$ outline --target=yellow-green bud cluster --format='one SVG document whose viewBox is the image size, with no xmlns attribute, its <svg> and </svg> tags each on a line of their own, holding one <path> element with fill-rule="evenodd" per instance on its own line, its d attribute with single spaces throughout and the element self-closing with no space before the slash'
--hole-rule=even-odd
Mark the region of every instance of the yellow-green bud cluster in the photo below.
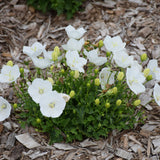
<svg viewBox="0 0 160 160">
<path fill-rule="evenodd" d="M 135 106 L 136 106 L 140 105 L 141 101 L 140 99 L 136 100 L 135 100 L 133 104 Z"/>
<path fill-rule="evenodd" d="M 13 64 L 13 61 L 9 60 L 7 63 L 7 66 L 11 66 L 12 68 Z"/>
<path fill-rule="evenodd" d="M 77 70 L 75 70 L 74 74 L 74 78 L 77 78 L 75 79 L 79 78 L 79 71 Z"/>
<path fill-rule="evenodd" d="M 103 45 L 103 40 L 100 40 L 98 43 L 99 48 L 103 47 L 104 43 Z"/>
<path fill-rule="evenodd" d="M 69 95 L 71 98 L 75 96 L 75 91 L 73 90 L 71 90 Z"/>
<path fill-rule="evenodd" d="M 100 85 L 100 81 L 99 78 L 96 78 L 95 81 L 95 85 L 98 86 Z"/>
<path fill-rule="evenodd" d="M 123 72 L 119 72 L 117 76 L 117 80 L 120 81 L 124 78 L 124 73 Z"/>
<path fill-rule="evenodd" d="M 149 67 L 148 69 L 147 67 L 145 70 L 144 68 L 143 75 L 146 77 L 149 75 L 150 71 Z"/>
<path fill-rule="evenodd" d="M 98 99 L 99 98 L 95 99 L 95 104 L 98 106 L 100 104 L 100 100 Z"/>
<path fill-rule="evenodd" d="M 120 100 L 119 98 L 116 102 L 116 106 L 120 106 L 122 102 L 121 98 Z"/>
<path fill-rule="evenodd" d="M 140 58 L 141 58 L 141 60 L 142 62 L 147 60 L 148 58 L 146 53 L 143 53 Z"/>
</svg>

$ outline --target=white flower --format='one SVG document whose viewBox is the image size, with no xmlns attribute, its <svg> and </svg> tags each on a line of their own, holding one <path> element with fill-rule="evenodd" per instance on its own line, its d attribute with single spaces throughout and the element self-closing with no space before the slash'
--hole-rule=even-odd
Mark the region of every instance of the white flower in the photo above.
<svg viewBox="0 0 160 160">
<path fill-rule="evenodd" d="M 16 80 L 20 75 L 20 73 L 18 65 L 11 66 L 3 65 L 0 76 L 0 82 L 3 83 L 10 83 L 16 81 Z"/>
<path fill-rule="evenodd" d="M 79 72 L 83 72 L 84 74 L 84 70 L 83 67 L 87 62 L 88 61 L 84 58 L 80 57 L 77 51 L 67 51 L 66 56 L 66 60 L 67 64 L 71 69 L 72 70 L 78 70 Z"/>
<path fill-rule="evenodd" d="M 155 79 L 158 81 L 160 81 L 160 68 L 158 67 L 158 63 L 156 59 L 151 59 L 153 60 L 150 60 L 147 66 L 147 68 L 151 69 L 150 70 L 150 73 L 148 74 L 151 74 L 154 80 Z"/>
<path fill-rule="evenodd" d="M 158 105 L 160 106 L 160 86 L 156 83 L 154 87 L 153 94 L 155 100 Z"/>
<path fill-rule="evenodd" d="M 65 101 L 66 102 L 68 102 L 70 100 L 70 96 L 64 93 L 59 93 Z"/>
<path fill-rule="evenodd" d="M 43 95 L 40 101 L 40 110 L 42 114 L 43 115 L 47 117 L 57 118 L 58 117 L 62 114 L 65 107 L 66 103 L 64 99 L 61 94 L 60 94 L 55 91 L 50 91 L 52 92 L 49 92 Z"/>
<path fill-rule="evenodd" d="M 90 62 L 93 63 L 98 66 L 102 65 L 107 62 L 107 58 L 105 57 L 101 57 L 97 56 L 99 55 L 99 53 L 98 49 L 93 49 L 95 50 L 92 50 L 88 52 L 85 50 L 84 49 L 84 53 L 87 57 L 87 60 L 88 58 Z"/>
<path fill-rule="evenodd" d="M 3 121 L 9 117 L 11 112 L 11 106 L 8 102 L 7 100 L 6 100 L 2 97 L 0 97 L 0 121 Z"/>
<path fill-rule="evenodd" d="M 52 61 L 46 58 L 45 58 L 31 57 L 32 60 L 35 66 L 39 68 L 44 69 L 48 67 L 54 63 L 54 61 Z"/>
<path fill-rule="evenodd" d="M 31 47 L 25 46 L 23 48 L 23 53 L 27 54 L 29 57 L 38 56 L 44 51 L 46 46 L 44 44 L 44 46 L 40 43 L 39 42 L 35 42 Z"/>
<path fill-rule="evenodd" d="M 106 88 L 106 84 L 114 84 L 114 80 L 115 72 L 111 72 L 111 69 L 106 67 L 104 68 L 103 68 L 99 74 L 100 84 L 101 82 L 101 87 L 104 91 Z"/>
<path fill-rule="evenodd" d="M 84 38 L 80 39 L 81 40 L 76 40 L 72 38 L 68 40 L 67 44 L 63 45 L 62 44 L 63 49 L 69 51 L 69 50 L 74 51 L 79 51 L 83 48 L 82 47 L 84 44 L 85 43 Z"/>
<path fill-rule="evenodd" d="M 125 47 L 126 43 L 123 43 L 120 37 L 121 36 L 116 36 L 112 38 L 110 36 L 106 36 L 104 40 L 104 44 L 106 49 L 109 51 L 113 52 L 113 53 L 117 51 L 123 50 Z"/>
<path fill-rule="evenodd" d="M 122 51 L 116 52 L 117 53 L 113 55 L 113 58 L 115 62 L 119 67 L 126 68 L 132 64 L 133 62 L 133 56 L 129 56 L 123 49 Z"/>
<path fill-rule="evenodd" d="M 138 69 L 141 73 L 142 70 L 142 66 L 138 63 L 138 61 L 133 60 L 131 65 L 131 69 L 132 68 Z"/>
<path fill-rule="evenodd" d="M 130 89 L 136 94 L 137 94 L 141 93 L 145 91 L 145 88 L 143 84 L 145 82 L 145 78 L 142 72 L 140 72 L 138 68 L 134 68 L 130 67 L 132 68 L 127 68 L 126 75 L 127 83 Z"/>
<path fill-rule="evenodd" d="M 69 25 L 65 28 L 65 32 L 66 31 L 69 38 L 78 39 L 80 39 L 86 31 L 85 29 L 81 28 L 80 28 L 76 30 L 73 26 Z"/>
<path fill-rule="evenodd" d="M 35 78 L 30 86 L 29 85 L 28 92 L 31 97 L 32 97 L 33 101 L 36 101 L 34 102 L 39 103 L 40 100 L 45 93 L 52 91 L 52 85 L 48 80 L 44 80 L 40 78 L 36 78 L 36 80 Z"/>
</svg>

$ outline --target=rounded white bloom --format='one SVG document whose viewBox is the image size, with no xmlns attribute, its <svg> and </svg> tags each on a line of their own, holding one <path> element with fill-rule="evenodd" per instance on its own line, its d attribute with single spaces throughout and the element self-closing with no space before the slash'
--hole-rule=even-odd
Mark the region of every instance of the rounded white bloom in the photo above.
<svg viewBox="0 0 160 160">
<path fill-rule="evenodd" d="M 0 121 L 3 121 L 9 117 L 11 112 L 11 106 L 9 102 L 2 97 L 0 97 Z"/>
<path fill-rule="evenodd" d="M 133 58 L 134 60 L 133 56 L 129 56 L 123 49 L 122 51 L 116 52 L 117 53 L 113 55 L 113 58 L 115 62 L 119 67 L 126 68 L 132 64 L 133 62 Z"/>
<path fill-rule="evenodd" d="M 112 38 L 110 36 L 106 36 L 103 43 L 104 43 L 106 49 L 109 51 L 113 52 L 113 53 L 117 51 L 123 50 L 125 47 L 126 43 L 123 43 L 120 37 L 121 36 L 116 36 Z"/>
<path fill-rule="evenodd" d="M 88 58 L 90 62 L 93 63 L 98 66 L 102 65 L 107 62 L 107 58 L 105 57 L 101 57 L 97 56 L 99 55 L 99 50 L 97 49 L 93 49 L 95 50 L 92 50 L 88 52 L 85 50 L 84 49 L 84 53 L 87 57 L 87 60 Z"/>
<path fill-rule="evenodd" d="M 44 44 L 44 46 L 40 43 L 39 42 L 35 42 L 31 47 L 25 46 L 23 48 L 23 53 L 24 53 L 31 57 L 35 56 L 39 56 L 45 49 L 46 46 Z"/>
<path fill-rule="evenodd" d="M 84 28 L 80 28 L 76 30 L 73 26 L 69 25 L 65 28 L 65 32 L 66 31 L 69 38 L 78 39 L 80 39 L 86 31 Z"/>
<path fill-rule="evenodd" d="M 106 67 L 104 68 L 103 68 L 99 74 L 100 84 L 101 82 L 101 87 L 103 90 L 106 89 L 106 84 L 114 84 L 114 80 L 115 72 L 111 72 L 111 69 Z"/>
<path fill-rule="evenodd" d="M 84 74 L 84 70 L 83 67 L 87 62 L 88 61 L 84 58 L 80 57 L 77 51 L 67 51 L 66 56 L 66 60 L 67 64 L 71 69 L 72 70 L 78 70 L 79 72 L 83 72 Z"/>
<path fill-rule="evenodd" d="M 138 69 L 141 73 L 142 69 L 142 65 L 141 65 L 137 62 L 139 61 L 133 60 L 131 65 L 131 69 L 132 68 Z"/>
<path fill-rule="evenodd" d="M 153 94 L 155 100 L 158 105 L 160 106 L 160 86 L 156 83 L 154 87 Z"/>
<path fill-rule="evenodd" d="M 82 47 L 84 44 L 85 43 L 84 38 L 83 38 L 79 40 L 77 40 L 72 38 L 68 40 L 67 44 L 63 45 L 62 44 L 63 49 L 69 51 L 69 50 L 74 51 L 79 51 L 83 48 Z"/>
<path fill-rule="evenodd" d="M 52 86 L 51 82 L 47 81 L 49 80 L 44 80 L 40 78 L 36 78 L 36 80 L 35 78 L 30 86 L 29 85 L 28 92 L 31 97 L 32 97 L 33 101 L 36 101 L 34 102 L 39 103 L 40 100 L 45 93 L 52 91 Z"/>
<path fill-rule="evenodd" d="M 18 65 L 11 66 L 3 65 L 0 76 L 0 82 L 3 83 L 10 83 L 16 81 L 19 76 L 20 78 L 20 73 Z"/>
<path fill-rule="evenodd" d="M 151 59 L 153 60 L 150 60 L 147 66 L 147 68 L 151 69 L 150 70 L 150 73 L 148 74 L 151 74 L 154 80 L 155 79 L 158 81 L 160 81 L 160 68 L 158 67 L 158 63 L 156 59 Z"/>
<path fill-rule="evenodd" d="M 52 92 L 49 92 L 43 95 L 43 96 L 40 101 L 40 110 L 42 114 L 43 115 L 47 117 L 57 118 L 58 117 L 62 114 L 65 107 L 66 103 L 64 99 L 61 94 L 60 94 L 55 91 L 50 91 Z"/>
<path fill-rule="evenodd" d="M 145 91 L 145 88 L 143 84 L 145 82 L 145 78 L 142 72 L 140 72 L 138 68 L 127 68 L 126 76 L 127 82 L 127 83 L 129 87 L 136 95 Z"/>
<path fill-rule="evenodd" d="M 51 59 L 43 58 L 45 59 L 41 58 L 43 59 L 36 57 L 31 57 L 32 60 L 35 66 L 39 68 L 44 69 L 48 67 L 54 63 L 54 61 L 49 60 Z"/>
</svg>

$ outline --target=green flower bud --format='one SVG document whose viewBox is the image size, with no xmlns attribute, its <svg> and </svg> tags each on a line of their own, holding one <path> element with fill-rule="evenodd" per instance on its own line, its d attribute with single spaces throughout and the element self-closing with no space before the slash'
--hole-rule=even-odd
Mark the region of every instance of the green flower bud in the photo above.
<svg viewBox="0 0 160 160">
<path fill-rule="evenodd" d="M 73 114 L 77 113 L 76 112 L 75 108 L 74 110 L 73 108 Z"/>
<path fill-rule="evenodd" d="M 53 65 L 51 66 L 50 67 L 50 68 L 51 73 L 54 67 Z"/>
<path fill-rule="evenodd" d="M 103 40 L 100 40 L 98 43 L 99 48 L 103 47 L 104 43 L 103 45 Z"/>
<path fill-rule="evenodd" d="M 87 85 L 87 87 L 90 87 L 90 82 L 88 82 Z"/>
<path fill-rule="evenodd" d="M 136 100 L 135 100 L 133 104 L 135 106 L 136 106 L 140 105 L 141 101 L 140 99 Z"/>
<path fill-rule="evenodd" d="M 12 68 L 13 64 L 13 61 L 9 60 L 7 63 L 7 66 L 11 66 Z"/>
<path fill-rule="evenodd" d="M 95 68 L 94 73 L 97 74 L 99 70 L 97 68 L 96 70 Z"/>
<path fill-rule="evenodd" d="M 74 74 L 74 78 L 77 78 L 75 79 L 79 78 L 79 71 L 77 70 L 75 70 Z"/>
<path fill-rule="evenodd" d="M 149 75 L 150 71 L 150 70 L 151 69 L 147 68 L 143 71 L 143 75 L 146 77 Z"/>
<path fill-rule="evenodd" d="M 13 106 L 14 109 L 18 108 L 17 107 L 17 103 L 14 103 Z"/>
<path fill-rule="evenodd" d="M 118 99 L 116 102 L 116 106 L 120 106 L 122 102 L 122 100 Z"/>
<path fill-rule="evenodd" d="M 146 53 L 143 53 L 140 57 L 142 62 L 147 60 L 148 58 Z"/>
<path fill-rule="evenodd" d="M 58 53 L 54 51 L 52 53 L 52 59 L 53 61 L 57 61 L 58 59 Z"/>
<path fill-rule="evenodd" d="M 146 78 L 147 81 L 149 81 L 153 79 L 152 75 L 148 75 Z"/>
<path fill-rule="evenodd" d="M 124 78 L 124 73 L 123 72 L 119 72 L 117 76 L 117 80 L 120 81 Z"/>
<path fill-rule="evenodd" d="M 60 54 L 60 50 L 58 46 L 55 46 L 54 51 L 55 52 L 56 52 L 59 57 Z"/>
<path fill-rule="evenodd" d="M 71 90 L 69 95 L 71 98 L 75 96 L 75 91 L 73 90 Z"/>
<path fill-rule="evenodd" d="M 98 125 L 98 129 L 99 128 L 102 126 L 100 122 Z"/>
<path fill-rule="evenodd" d="M 98 86 L 100 85 L 100 81 L 99 78 L 96 78 L 95 81 L 95 85 Z"/>
<path fill-rule="evenodd" d="M 37 118 L 36 121 L 37 123 L 41 123 L 41 119 L 39 118 Z"/>
<path fill-rule="evenodd" d="M 70 73 L 71 76 L 73 77 L 75 73 L 74 73 L 73 69 Z"/>
<path fill-rule="evenodd" d="M 107 51 L 106 53 L 106 57 L 110 57 L 111 56 L 111 52 Z"/>
<path fill-rule="evenodd" d="M 98 99 L 99 98 L 95 99 L 95 104 L 98 106 L 100 104 L 100 100 Z"/>
<path fill-rule="evenodd" d="M 62 68 L 60 72 L 63 74 L 65 72 L 64 68 L 63 70 Z"/>
<path fill-rule="evenodd" d="M 106 102 L 105 105 L 106 108 L 108 109 L 110 107 L 110 103 Z"/>
<path fill-rule="evenodd" d="M 112 88 L 113 94 L 117 94 L 117 87 L 115 87 L 113 89 Z"/>
<path fill-rule="evenodd" d="M 24 72 L 24 68 L 20 68 L 20 73 L 23 74 Z"/>
</svg>

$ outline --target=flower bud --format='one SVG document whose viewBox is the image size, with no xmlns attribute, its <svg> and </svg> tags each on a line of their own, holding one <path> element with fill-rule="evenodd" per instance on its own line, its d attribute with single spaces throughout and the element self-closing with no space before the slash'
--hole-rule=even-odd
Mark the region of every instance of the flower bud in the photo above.
<svg viewBox="0 0 160 160">
<path fill-rule="evenodd" d="M 119 72 L 117 76 L 117 80 L 120 81 L 124 78 L 124 73 L 123 72 Z"/>
<path fill-rule="evenodd" d="M 104 43 L 103 45 L 103 40 L 100 40 L 98 43 L 99 48 L 103 47 Z"/>
<path fill-rule="evenodd" d="M 48 80 L 52 85 L 55 83 L 53 79 L 54 78 L 48 77 L 47 81 Z"/>
<path fill-rule="evenodd" d="M 136 100 L 135 100 L 133 104 L 135 106 L 136 106 L 140 105 L 141 101 L 140 99 Z"/>
<path fill-rule="evenodd" d="M 23 74 L 24 72 L 24 68 L 20 68 L 20 73 Z"/>
<path fill-rule="evenodd" d="M 7 63 L 7 66 L 11 66 L 12 68 L 13 64 L 13 61 L 9 60 Z"/>
<path fill-rule="evenodd" d="M 87 85 L 87 87 L 90 87 L 90 82 L 88 82 Z"/>
<path fill-rule="evenodd" d="M 98 129 L 99 128 L 102 126 L 100 122 L 98 125 Z"/>
<path fill-rule="evenodd" d="M 39 118 L 37 118 L 36 121 L 37 123 L 41 123 L 41 119 Z"/>
<path fill-rule="evenodd" d="M 51 73 L 54 67 L 53 65 L 51 66 L 50 67 L 50 68 Z"/>
<path fill-rule="evenodd" d="M 58 57 L 58 53 L 54 51 L 52 53 L 52 59 L 53 61 L 57 61 Z"/>
<path fill-rule="evenodd" d="M 95 99 L 95 104 L 98 106 L 100 104 L 100 100 L 98 99 L 99 98 Z"/>
<path fill-rule="evenodd" d="M 95 85 L 98 86 L 100 85 L 100 81 L 99 78 L 96 78 L 95 81 Z"/>
<path fill-rule="evenodd" d="M 112 52 L 107 51 L 106 53 L 106 57 L 110 57 L 111 53 Z"/>
<path fill-rule="evenodd" d="M 140 57 L 142 62 L 147 60 L 148 58 L 146 53 L 143 53 Z"/>
<path fill-rule="evenodd" d="M 120 106 L 122 102 L 122 100 L 118 99 L 116 102 L 116 106 Z"/>
<path fill-rule="evenodd" d="M 110 103 L 106 102 L 105 107 L 108 109 L 110 107 Z"/>
<path fill-rule="evenodd" d="M 152 75 L 148 75 L 146 78 L 147 81 L 149 81 L 153 79 Z"/>
<path fill-rule="evenodd" d="M 99 70 L 97 68 L 96 70 L 95 68 L 94 73 L 97 74 Z"/>
<path fill-rule="evenodd" d="M 143 75 L 146 77 L 149 75 L 150 71 L 150 70 L 151 69 L 147 68 L 143 71 Z"/>
<path fill-rule="evenodd" d="M 71 90 L 69 95 L 71 98 L 75 96 L 75 91 L 73 90 Z"/>
<path fill-rule="evenodd" d="M 71 76 L 73 77 L 75 73 L 74 73 L 73 69 L 70 73 Z"/>
<path fill-rule="evenodd" d="M 61 70 L 62 75 L 65 71 L 64 69 L 61 69 Z"/>
<path fill-rule="evenodd" d="M 79 78 L 79 71 L 77 70 L 75 70 L 74 77 L 74 78 L 78 79 L 76 78 Z"/>
<path fill-rule="evenodd" d="M 56 52 L 59 57 L 60 54 L 60 50 L 58 46 L 55 46 L 54 51 L 55 52 Z"/>
<path fill-rule="evenodd" d="M 113 89 L 112 88 L 113 94 L 117 94 L 117 87 L 115 87 Z"/>
<path fill-rule="evenodd" d="M 14 103 L 13 106 L 14 109 L 18 108 L 17 107 L 17 103 Z"/>
</svg>

